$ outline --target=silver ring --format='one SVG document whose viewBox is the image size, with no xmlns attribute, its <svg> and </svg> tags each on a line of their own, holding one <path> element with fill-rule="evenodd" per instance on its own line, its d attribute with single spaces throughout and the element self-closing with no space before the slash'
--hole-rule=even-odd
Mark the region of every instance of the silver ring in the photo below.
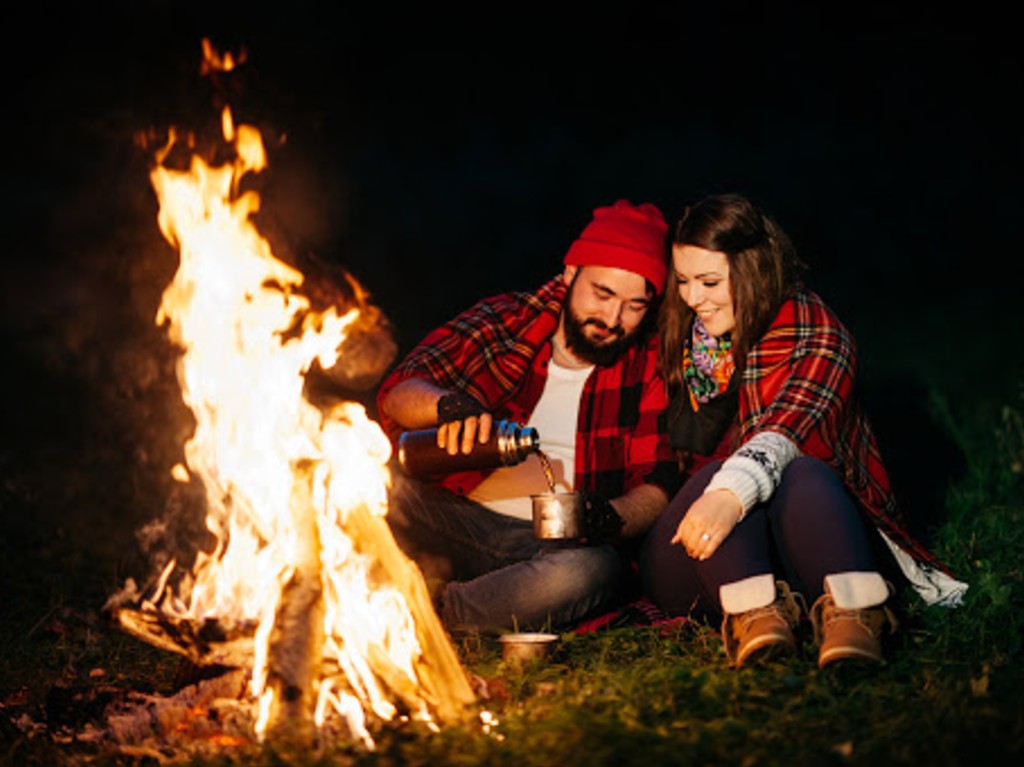
<svg viewBox="0 0 1024 767">
<path fill-rule="evenodd" d="M 701 540 L 705 541 L 709 541 L 711 537 L 710 534 L 709 534 L 705 532 L 700 536 Z"/>
</svg>

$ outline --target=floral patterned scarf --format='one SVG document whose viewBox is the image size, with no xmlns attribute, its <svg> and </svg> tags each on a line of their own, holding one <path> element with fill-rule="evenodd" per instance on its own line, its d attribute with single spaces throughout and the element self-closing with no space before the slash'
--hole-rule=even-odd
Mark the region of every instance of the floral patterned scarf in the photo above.
<svg viewBox="0 0 1024 767">
<path fill-rule="evenodd" d="M 720 338 L 716 338 L 709 333 L 699 318 L 695 317 L 692 324 L 691 342 L 684 348 L 683 365 L 683 377 L 687 384 L 692 408 L 696 412 L 702 403 L 706 403 L 726 390 L 735 371 L 735 364 L 731 348 L 732 344 L 728 333 Z"/>
</svg>

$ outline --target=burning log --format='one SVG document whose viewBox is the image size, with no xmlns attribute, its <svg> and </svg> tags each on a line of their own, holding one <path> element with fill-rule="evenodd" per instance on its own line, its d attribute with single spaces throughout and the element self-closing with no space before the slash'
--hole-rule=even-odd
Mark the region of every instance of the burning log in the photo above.
<svg viewBox="0 0 1024 767">
<path fill-rule="evenodd" d="M 423 650 L 416 660 L 416 675 L 421 684 L 419 688 L 412 686 L 403 677 L 403 684 L 391 683 L 391 687 L 411 704 L 426 705 L 429 710 L 435 710 L 442 721 L 450 722 L 464 719 L 468 707 L 476 700 L 465 671 L 460 664 L 435 610 L 422 574 L 400 549 L 383 519 L 370 513 L 365 507 L 359 507 L 349 515 L 348 522 L 353 539 L 361 542 L 378 564 L 382 579 L 394 585 L 403 595 L 414 618 L 419 643 Z M 381 664 L 381 670 L 386 672 L 387 667 Z"/>
<path fill-rule="evenodd" d="M 398 349 L 391 323 L 380 308 L 372 303 L 366 291 L 352 275 L 338 265 L 309 257 L 303 265 L 305 277 L 304 288 L 315 311 L 325 311 L 330 307 L 357 308 L 358 316 L 349 328 L 337 351 L 337 362 L 325 370 L 315 362 L 306 377 L 307 398 L 316 399 L 323 393 L 332 398 L 359 399 L 359 395 L 369 391 L 379 383 L 388 368 L 396 358 Z"/>
<path fill-rule="evenodd" d="M 392 659 L 380 643 L 369 642 L 365 649 L 367 667 L 402 704 L 406 712 L 433 711 L 440 722 L 464 722 L 476 697 L 469 680 L 436 613 L 421 573 L 398 547 L 385 520 L 362 504 L 347 513 L 344 532 L 355 543 L 359 554 L 374 563 L 372 588 L 395 588 L 410 611 L 420 650 L 415 659 L 412 677 Z M 299 535 L 297 548 L 303 552 L 284 586 L 270 626 L 266 688 L 273 690 L 273 703 L 266 717 L 268 737 L 289 742 L 310 742 L 314 735 L 309 727 L 314 704 L 309 694 L 315 680 L 337 674 L 338 663 L 321 657 L 320 648 L 323 642 L 323 596 L 319 532 L 314 525 L 307 473 L 302 473 L 296 481 L 292 511 Z M 182 655 L 198 666 L 226 666 L 252 672 L 256 657 L 255 621 L 229 625 L 217 620 L 198 621 L 169 615 L 158 610 L 117 607 L 111 611 L 123 628 L 138 638 L 160 648 Z"/>
<path fill-rule="evenodd" d="M 315 688 L 321 669 L 321 653 L 324 640 L 324 611 L 320 556 L 320 541 L 315 512 L 311 497 L 312 464 L 305 462 L 295 469 L 291 510 L 295 544 L 293 566 L 281 591 L 280 599 L 269 631 L 266 686 L 270 694 L 265 700 L 266 736 L 272 742 L 290 747 L 307 747 L 313 745 L 315 734 L 313 716 L 316 703 Z"/>
<path fill-rule="evenodd" d="M 138 609 L 131 607 L 111 607 L 110 615 L 127 632 L 155 647 L 182 655 L 196 666 L 221 666 L 247 669 L 251 668 L 254 649 L 253 635 L 256 629 L 255 622 L 229 628 L 216 619 L 199 621 L 170 615 L 151 609 Z"/>
</svg>

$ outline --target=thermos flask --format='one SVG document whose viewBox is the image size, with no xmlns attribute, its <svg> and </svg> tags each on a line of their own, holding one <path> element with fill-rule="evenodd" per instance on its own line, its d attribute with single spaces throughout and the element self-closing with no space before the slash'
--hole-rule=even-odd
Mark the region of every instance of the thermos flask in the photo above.
<svg viewBox="0 0 1024 767">
<path fill-rule="evenodd" d="M 474 443 L 473 450 L 468 454 L 458 453 L 451 455 L 444 449 L 437 446 L 437 428 L 406 432 L 400 436 L 398 446 L 398 459 L 404 470 L 411 475 L 421 477 L 436 476 L 460 471 L 486 469 L 518 464 L 540 449 L 538 430 L 510 421 L 502 420 L 493 423 L 488 443 Z"/>
</svg>

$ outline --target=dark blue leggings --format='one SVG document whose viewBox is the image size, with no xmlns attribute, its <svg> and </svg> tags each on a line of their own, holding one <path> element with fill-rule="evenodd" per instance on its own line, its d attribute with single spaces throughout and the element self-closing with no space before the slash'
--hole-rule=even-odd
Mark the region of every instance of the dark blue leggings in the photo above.
<svg viewBox="0 0 1024 767">
<path fill-rule="evenodd" d="M 699 497 L 721 464 L 713 461 L 689 479 L 662 513 L 643 542 L 640 555 L 641 577 L 646 594 L 669 615 L 720 616 L 719 586 L 769 572 L 803 594 L 809 606 L 823 591 L 824 575 L 848 571 L 879 571 L 874 532 L 869 532 L 862 517 L 838 475 L 828 465 L 816 458 L 800 457 L 790 463 L 770 501 L 754 506 L 709 559 L 700 561 L 691 558 L 682 545 L 669 543 L 690 505 Z"/>
</svg>

